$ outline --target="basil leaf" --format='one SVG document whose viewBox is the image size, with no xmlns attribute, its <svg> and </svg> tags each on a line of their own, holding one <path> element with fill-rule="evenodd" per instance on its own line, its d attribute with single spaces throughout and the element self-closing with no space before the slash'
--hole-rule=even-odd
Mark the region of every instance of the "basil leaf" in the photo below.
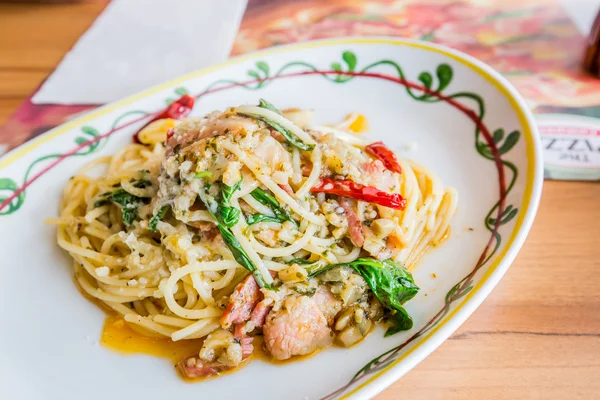
<svg viewBox="0 0 600 400">
<path fill-rule="evenodd" d="M 239 209 L 231 206 L 219 206 L 217 212 L 217 216 L 220 222 L 227 227 L 231 227 L 236 225 L 239 221 L 239 217 L 241 213 Z"/>
<path fill-rule="evenodd" d="M 292 145 L 302 150 L 308 151 L 312 151 L 316 145 L 310 144 L 306 144 L 299 139 L 293 132 L 284 127 L 280 125 L 276 122 L 268 118 L 263 116 L 249 113 L 251 114 L 242 114 L 250 117 L 256 119 L 260 120 L 264 122 L 272 128 L 277 131 Z M 282 114 L 274 105 L 263 99 L 259 99 L 259 107 L 262 108 L 267 109 L 280 115 Z"/>
<path fill-rule="evenodd" d="M 402 307 L 396 310 L 396 312 L 389 320 L 389 325 L 383 337 L 388 337 L 400 332 L 412 329 L 414 323 L 412 319 L 406 310 Z"/>
<path fill-rule="evenodd" d="M 129 193 L 122 189 L 118 189 L 110 195 L 109 194 L 108 199 L 120 206 L 122 213 L 122 219 L 123 223 L 127 226 L 131 225 L 137 217 L 137 210 L 139 206 L 143 204 L 143 202 L 141 198 Z"/>
<path fill-rule="evenodd" d="M 272 128 L 281 134 L 291 145 L 305 151 L 312 151 L 316 145 L 313 144 L 306 144 L 299 139 L 294 133 L 284 127 L 280 125 L 276 122 L 269 119 L 265 117 L 254 114 L 244 114 L 246 115 L 264 122 Z"/>
<path fill-rule="evenodd" d="M 259 107 L 267 109 L 281 115 L 283 115 L 274 105 L 266 100 L 261 98 L 260 100 L 259 98 Z"/>
<path fill-rule="evenodd" d="M 263 222 L 282 222 L 281 220 L 275 217 L 270 216 L 262 214 L 251 214 L 247 216 L 246 221 L 248 225 L 252 225 L 256 223 Z"/>
<path fill-rule="evenodd" d="M 136 196 L 128 192 L 121 188 L 120 188 L 111 193 L 105 193 L 100 196 L 106 196 L 106 199 L 120 206 L 122 213 L 122 221 L 127 226 L 131 225 L 138 216 L 138 207 L 149 202 L 149 199 Z M 132 181 L 132 185 L 137 188 L 143 188 L 151 186 L 151 181 L 143 179 L 136 181 Z M 103 205 L 102 200 L 95 202 L 94 206 Z M 118 183 L 116 186 L 120 186 Z"/>
<path fill-rule="evenodd" d="M 280 207 L 280 204 L 278 200 L 273 196 L 269 194 L 260 188 L 256 188 L 251 192 L 251 196 L 259 202 L 264 205 L 266 205 L 270 207 Z"/>
<path fill-rule="evenodd" d="M 149 226 L 149 230 L 153 232 L 156 232 L 158 222 L 165 216 L 168 210 L 169 206 L 170 205 L 165 205 L 160 209 L 158 213 L 151 218 L 148 225 Z"/>
<path fill-rule="evenodd" d="M 226 205 L 229 204 L 234 193 L 236 191 L 241 189 L 242 182 L 241 178 L 239 182 L 238 182 L 233 186 L 229 186 L 225 184 L 222 185 L 221 199 L 221 203 Z"/>
<path fill-rule="evenodd" d="M 271 287 L 264 280 L 260 272 L 246 253 L 241 246 L 239 242 L 235 237 L 229 227 L 224 224 L 219 217 L 218 217 L 212 212 L 208 202 L 204 200 L 202 196 L 198 196 L 200 200 L 205 206 L 215 222 L 220 232 L 224 242 L 232 253 L 236 261 L 250 272 L 252 273 L 257 283 L 261 287 Z M 239 211 L 233 207 L 229 207 L 232 209 Z M 216 212 L 220 212 L 218 208 Z"/>
<path fill-rule="evenodd" d="M 297 227 L 299 227 L 297 223 L 291 216 L 288 211 L 283 208 L 275 197 L 269 194 L 260 188 L 256 188 L 250 193 L 252 197 L 262 204 L 267 206 L 273 211 L 274 215 L 277 220 L 276 222 L 290 221 Z"/>
<path fill-rule="evenodd" d="M 219 224 L 218 227 L 224 241 L 232 253 L 235 259 L 239 264 L 243 266 L 252 273 L 257 283 L 261 287 L 269 287 L 263 279 L 262 274 L 257 269 L 253 262 L 250 259 L 241 246 L 239 242 L 235 237 L 231 231 L 231 230 Z"/>
<path fill-rule="evenodd" d="M 412 319 L 401 305 L 411 299 L 418 293 L 419 289 L 415 284 L 412 275 L 401 264 L 397 263 L 390 259 L 382 261 L 377 260 L 373 258 L 360 258 L 352 262 L 348 263 L 333 264 L 316 271 L 311 271 L 309 276 L 313 277 L 321 273 L 336 267 L 343 266 L 351 267 L 364 278 L 373 293 L 386 309 L 394 313 L 391 318 L 392 323 L 385 335 L 388 336 L 403 330 L 411 329 L 413 325 Z"/>
<path fill-rule="evenodd" d="M 218 200 L 214 206 L 210 209 L 219 222 L 227 227 L 235 226 L 239 221 L 239 217 L 241 214 L 240 210 L 230 205 L 231 198 L 236 191 L 241 189 L 242 181 L 241 180 L 231 187 L 222 183 L 222 189 Z"/>
</svg>

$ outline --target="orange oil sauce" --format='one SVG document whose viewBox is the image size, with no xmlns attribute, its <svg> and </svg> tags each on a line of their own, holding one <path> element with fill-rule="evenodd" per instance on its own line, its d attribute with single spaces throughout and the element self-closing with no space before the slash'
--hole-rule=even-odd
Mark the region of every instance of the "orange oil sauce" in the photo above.
<svg viewBox="0 0 600 400">
<path fill-rule="evenodd" d="M 131 328 L 129 324 L 124 321 L 122 317 L 109 315 L 105 321 L 100 341 L 103 346 L 116 351 L 127 354 L 146 354 L 169 359 L 175 364 L 188 356 L 198 353 L 204 340 L 200 339 L 173 341 L 167 338 L 147 336 Z"/>
<path fill-rule="evenodd" d="M 183 340 L 175 342 L 166 338 L 150 337 L 136 331 L 120 316 L 108 315 L 105 321 L 100 342 L 103 346 L 123 354 L 145 354 L 169 359 L 175 365 L 180 361 L 187 357 L 198 353 L 202 346 L 203 339 Z M 319 353 L 322 349 L 307 355 L 294 357 L 288 360 L 281 361 L 273 359 L 264 347 L 264 339 L 260 336 L 256 336 L 253 341 L 254 350 L 252 355 L 235 368 L 207 378 L 188 378 L 179 373 L 180 377 L 187 382 L 194 382 L 201 381 L 232 373 L 242 368 L 252 360 L 261 360 L 279 365 L 299 361 L 305 360 Z"/>
<path fill-rule="evenodd" d="M 90 296 L 82 290 L 75 279 L 76 285 L 84 297 L 96 305 L 107 314 L 101 335 L 100 344 L 109 349 L 125 355 L 136 354 L 144 354 L 168 359 L 175 366 L 183 359 L 198 353 L 202 346 L 204 339 L 197 339 L 174 341 L 167 338 L 148 335 L 133 329 L 120 315 L 116 315 L 114 311 L 97 299 Z M 307 355 L 293 357 L 287 360 L 275 360 L 265 348 L 263 336 L 255 336 L 253 342 L 254 350 L 251 356 L 236 367 L 213 376 L 204 378 L 188 378 L 182 375 L 177 367 L 178 374 L 185 382 L 197 382 L 215 378 L 238 371 L 253 360 L 260 360 L 278 365 L 307 360 L 327 348 L 319 349 Z M 341 348 L 334 339 L 333 346 Z M 350 347 L 357 345 L 361 340 Z"/>
</svg>

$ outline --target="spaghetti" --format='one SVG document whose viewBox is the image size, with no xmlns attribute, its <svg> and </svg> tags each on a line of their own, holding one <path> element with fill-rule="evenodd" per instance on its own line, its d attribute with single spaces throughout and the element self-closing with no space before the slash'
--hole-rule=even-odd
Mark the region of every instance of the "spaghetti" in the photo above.
<svg viewBox="0 0 600 400">
<path fill-rule="evenodd" d="M 412 320 L 400 305 L 415 295 L 418 290 L 409 272 L 428 246 L 440 244 L 449 234 L 450 220 L 457 207 L 457 192 L 444 186 L 435 174 L 415 162 L 399 159 L 379 141 L 375 152 L 361 136 L 343 129 L 353 124 L 348 119 L 336 127 L 310 125 L 310 112 L 298 110 L 281 112 L 263 99 L 258 106 L 243 106 L 189 120 L 158 119 L 137 134 L 139 144 L 130 144 L 112 156 L 90 162 L 69 180 L 64 190 L 59 217 L 50 221 L 57 226 L 58 245 L 71 254 L 76 281 L 84 292 L 120 314 L 129 325 L 145 335 L 168 338 L 173 341 L 206 338 L 200 351 L 182 361 L 180 368 L 189 377 L 213 375 L 238 364 L 252 352 L 252 336 L 264 334 L 266 348 L 274 358 L 284 359 L 330 345 L 334 336 L 342 345 L 350 345 L 367 335 L 374 322 L 385 319 L 391 333 L 412 327 Z M 298 322 L 304 318 L 314 330 L 304 338 Z M 292 335 L 297 346 L 288 348 L 286 335 Z"/>
</svg>

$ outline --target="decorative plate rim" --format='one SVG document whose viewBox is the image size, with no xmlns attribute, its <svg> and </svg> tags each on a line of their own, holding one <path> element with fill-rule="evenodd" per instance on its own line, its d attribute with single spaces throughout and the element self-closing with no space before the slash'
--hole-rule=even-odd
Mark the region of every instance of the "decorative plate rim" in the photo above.
<svg viewBox="0 0 600 400">
<path fill-rule="evenodd" d="M 450 312 L 432 329 L 417 340 L 403 355 L 339 398 L 368 398 L 373 397 L 414 367 L 440 345 L 464 322 L 489 294 L 502 277 L 517 255 L 532 225 L 540 200 L 543 181 L 543 169 L 540 137 L 531 111 L 514 87 L 500 74 L 482 62 L 464 53 L 444 46 L 416 40 L 387 37 L 346 37 L 348 38 L 318 40 L 297 44 L 279 46 L 239 56 L 217 65 L 184 75 L 121 100 L 101 107 L 63 124 L 16 148 L 0 157 L 0 171 L 49 141 L 83 124 L 184 81 L 217 71 L 222 68 L 258 58 L 301 49 L 347 44 L 385 44 L 399 46 L 407 46 L 442 54 L 465 66 L 483 78 L 507 99 L 518 116 L 525 140 L 525 153 L 527 161 L 527 172 L 522 204 L 513 229 L 494 262 L 489 265 L 477 284 L 454 309 Z"/>
</svg>

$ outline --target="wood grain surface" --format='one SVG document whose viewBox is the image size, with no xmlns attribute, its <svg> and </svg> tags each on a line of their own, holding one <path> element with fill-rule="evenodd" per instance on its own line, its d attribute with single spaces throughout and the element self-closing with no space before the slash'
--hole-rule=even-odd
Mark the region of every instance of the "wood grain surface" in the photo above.
<svg viewBox="0 0 600 400">
<path fill-rule="evenodd" d="M 378 396 L 378 400 L 407 399 L 415 400 L 512 399 L 600 399 L 600 184 L 591 183 L 546 181 L 538 215 L 525 245 L 505 277 L 483 304 L 453 336 L 417 367 Z M 0 4 L 0 125 L 51 71 L 104 7 L 104 2 L 72 5 L 40 5 Z"/>
</svg>

